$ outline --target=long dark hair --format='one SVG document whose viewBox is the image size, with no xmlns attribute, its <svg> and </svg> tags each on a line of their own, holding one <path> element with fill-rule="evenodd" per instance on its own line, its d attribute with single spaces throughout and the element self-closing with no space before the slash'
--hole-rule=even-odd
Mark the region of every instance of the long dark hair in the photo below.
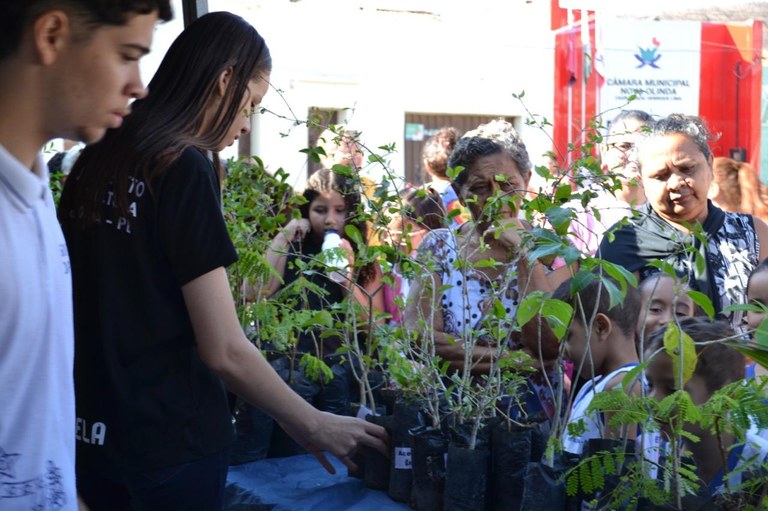
<svg viewBox="0 0 768 511">
<path fill-rule="evenodd" d="M 360 183 L 358 179 L 323 168 L 311 175 L 302 194 L 306 200 L 300 207 L 301 217 L 309 220 L 309 210 L 312 201 L 321 194 L 336 191 L 343 197 L 348 214 L 346 224 L 355 226 L 359 231 L 363 240 L 368 240 L 368 225 L 361 215 L 362 194 L 359 187 Z M 370 282 L 375 276 L 375 270 L 374 263 L 368 263 L 360 268 L 357 279 L 358 284 L 364 285 Z M 359 253 L 359 245 L 344 233 L 339 233 L 349 241 L 355 253 Z"/>
<path fill-rule="evenodd" d="M 238 114 L 243 116 L 241 100 L 251 80 L 259 76 L 266 78 L 271 70 L 271 57 L 263 37 L 243 18 L 227 12 L 213 12 L 200 17 L 181 33 L 171 46 L 150 83 L 148 96 L 132 103 L 132 111 L 121 128 L 109 130 L 101 141 L 84 149 L 72 171 L 67 183 L 77 182 L 77 186 L 64 186 L 59 215 L 62 222 L 74 221 L 84 224 L 99 222 L 103 199 L 110 188 L 116 193 L 118 209 L 126 212 L 128 183 L 131 178 L 145 181 L 151 192 L 153 180 L 170 166 L 189 146 L 212 152 L 214 165 L 221 177 L 222 167 L 216 151 Z M 220 76 L 230 67 L 233 72 L 223 99 L 213 117 L 210 130 L 201 133 L 205 113 L 216 94 Z"/>
</svg>

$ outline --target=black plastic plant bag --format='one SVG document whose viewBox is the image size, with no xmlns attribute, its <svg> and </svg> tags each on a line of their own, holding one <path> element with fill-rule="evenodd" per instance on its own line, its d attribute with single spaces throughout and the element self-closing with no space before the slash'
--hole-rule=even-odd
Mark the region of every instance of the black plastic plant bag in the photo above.
<svg viewBox="0 0 768 511">
<path fill-rule="evenodd" d="M 444 495 L 444 510 L 449 511 L 485 511 L 486 495 L 490 453 L 487 446 L 483 446 L 472 449 L 454 446 L 449 446 L 448 449 Z"/>
<path fill-rule="evenodd" d="M 347 416 L 351 414 L 350 399 L 350 386 L 349 381 L 352 377 L 348 365 L 336 363 L 329 366 L 334 377 L 330 380 L 319 385 L 319 390 L 315 400 L 315 405 L 319 410 L 324 411 L 338 415 L 343 415 Z"/>
<path fill-rule="evenodd" d="M 388 494 L 393 500 L 400 502 L 409 502 L 411 497 L 412 473 L 412 453 L 411 438 L 409 434 L 409 430 L 421 424 L 421 407 L 419 403 L 401 396 L 395 401 L 391 430 L 392 450 Z"/>
<path fill-rule="evenodd" d="M 539 462 L 531 462 L 527 464 L 524 480 L 524 490 L 520 509 L 525 511 L 546 510 L 558 511 L 566 509 L 566 491 L 562 471 Z"/>
<path fill-rule="evenodd" d="M 519 427 L 514 425 L 510 426 L 506 421 L 501 421 L 493 427 L 491 435 L 491 466 L 488 493 L 488 501 L 492 510 L 497 511 L 520 511 L 524 487 L 526 467 L 531 459 L 531 444 L 533 428 Z"/>
<path fill-rule="evenodd" d="M 443 497 L 446 471 L 445 460 L 447 452 L 448 440 L 442 430 L 427 426 L 418 426 L 410 431 L 412 450 L 412 491 L 411 502 L 417 511 L 441 511 L 443 507 Z"/>
<path fill-rule="evenodd" d="M 266 458 L 269 452 L 274 421 L 270 416 L 258 408 L 239 399 L 234 413 L 235 423 L 236 439 L 230 454 L 230 465 L 237 465 L 259 460 Z"/>
<path fill-rule="evenodd" d="M 369 488 L 379 490 L 387 490 L 389 485 L 390 467 L 390 460 L 385 455 L 374 449 L 369 448 L 364 451 L 365 458 L 364 465 L 364 473 L 363 477 L 364 485 Z M 391 436 L 391 416 L 368 415 L 365 420 L 372 423 L 385 427 Z"/>
<path fill-rule="evenodd" d="M 531 430 L 531 448 L 530 461 L 536 462 L 541 461 L 544 455 L 551 431 L 551 425 L 549 421 L 541 421 L 532 425 Z"/>
<path fill-rule="evenodd" d="M 648 498 L 641 498 L 638 503 L 635 511 L 723 511 L 722 508 L 713 503 L 712 498 L 707 496 L 693 495 L 687 495 L 682 498 L 681 507 L 678 507 L 672 504 L 660 505 L 654 505 Z"/>
<path fill-rule="evenodd" d="M 286 358 L 279 358 L 271 363 L 280 376 L 288 383 L 289 387 L 309 403 L 313 403 L 319 391 L 319 385 L 306 377 L 300 368 L 292 370 Z M 294 456 L 295 455 L 306 454 L 307 451 L 287 434 L 278 424 L 274 424 L 269 453 L 269 458 Z"/>
</svg>

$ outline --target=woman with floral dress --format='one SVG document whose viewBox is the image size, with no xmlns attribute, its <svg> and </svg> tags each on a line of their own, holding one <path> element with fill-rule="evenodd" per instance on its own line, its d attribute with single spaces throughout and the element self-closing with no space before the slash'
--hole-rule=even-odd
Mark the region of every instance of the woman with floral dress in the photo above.
<svg viewBox="0 0 768 511">
<path fill-rule="evenodd" d="M 524 238 L 529 225 L 518 217 L 518 209 L 530 177 L 531 166 L 526 148 L 513 126 L 506 121 L 496 120 L 482 125 L 466 134 L 460 139 L 450 157 L 449 167 L 463 169 L 452 184 L 461 200 L 471 212 L 472 220 L 455 229 L 436 229 L 427 234 L 419 247 L 417 259 L 426 271 L 413 281 L 404 317 L 407 325 L 420 334 L 420 342 L 433 339 L 435 354 L 454 371 L 470 371 L 479 384 L 501 357 L 514 357 L 520 349 L 530 354 L 537 369 L 528 374 L 529 391 L 522 396 L 523 412 L 530 417 L 545 415 L 550 418 L 554 412 L 554 390 L 557 386 L 553 368 L 558 351 L 557 342 L 549 330 L 536 319 L 530 321 L 519 331 L 515 328 L 517 308 L 524 297 L 534 291 L 550 291 L 567 276 L 568 267 L 549 274 L 542 263 L 527 261 Z M 501 343 L 510 349 L 498 349 Z"/>
</svg>

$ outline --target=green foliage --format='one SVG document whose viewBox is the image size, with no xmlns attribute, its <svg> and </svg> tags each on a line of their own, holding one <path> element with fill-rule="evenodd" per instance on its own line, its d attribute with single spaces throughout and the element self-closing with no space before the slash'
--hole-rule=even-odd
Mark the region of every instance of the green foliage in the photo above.
<svg viewBox="0 0 768 511">
<path fill-rule="evenodd" d="M 327 383 L 333 378 L 333 374 L 330 368 L 318 358 L 308 353 L 304 353 L 301 357 L 300 362 L 301 367 L 304 369 L 306 375 L 312 380 Z"/>
<path fill-rule="evenodd" d="M 261 293 L 274 273 L 263 256 L 273 237 L 292 218 L 303 199 L 294 196 L 282 169 L 271 175 L 260 160 L 231 162 L 224 193 L 225 215 L 241 259 L 229 271 L 241 321 L 253 340 L 290 357 L 296 357 L 295 344 L 301 334 L 316 333 L 318 344 L 325 336 L 342 334 L 345 346 L 338 352 L 353 363 L 360 387 L 361 403 L 374 404 L 366 373 L 376 370 L 384 371 L 388 384 L 422 400 L 437 428 L 448 414 L 454 421 L 472 426 L 473 438 L 490 417 L 500 415 L 513 420 L 497 407 L 501 397 L 509 397 L 513 406 L 535 365 L 529 354 L 509 348 L 529 322 L 553 331 L 558 340 L 564 338 L 574 313 L 573 308 L 541 291 L 528 292 L 528 282 L 518 282 L 518 272 L 509 272 L 492 285 L 484 304 L 488 318 L 453 341 L 466 354 L 462 371 L 437 355 L 434 317 L 425 316 L 408 325 L 388 323 L 389 315 L 365 317 L 361 305 L 348 300 L 319 312 L 302 307 L 307 293 L 324 293 L 304 277 L 269 297 Z M 768 424 L 761 388 L 753 384 L 725 389 L 698 406 L 684 388 L 695 367 L 696 357 L 692 341 L 672 325 L 665 336 L 665 350 L 674 360 L 677 390 L 660 401 L 619 390 L 600 393 L 593 400 L 590 411 L 609 414 L 608 427 L 627 430 L 641 426 L 652 429 L 662 422 L 670 431 L 673 448 L 666 462 L 658 466 L 659 480 L 648 477 L 648 461 L 626 455 L 623 450 L 602 452 L 579 463 L 566 477 L 568 493 L 600 494 L 600 502 L 609 502 L 607 509 L 631 509 L 640 494 L 658 504 L 674 502 L 698 490 L 698 477 L 679 446 L 700 441 L 686 426 L 697 425 L 708 431 L 730 432 L 740 439 L 749 424 Z M 606 286 L 612 306 L 622 302 L 629 288 L 638 285 L 635 276 L 623 268 L 577 250 L 567 237 L 585 211 L 600 219 L 597 188 L 610 192 L 622 187 L 620 176 L 603 172 L 595 153 L 602 127 L 592 123 L 585 130 L 584 143 L 567 148 L 572 154 L 550 154 L 555 161 L 572 161 L 566 169 L 537 166 L 533 172 L 549 181 L 547 189 L 518 205 L 533 226 L 521 234 L 521 247 L 529 264 L 541 262 L 548 265 L 557 258 L 572 266 L 572 292 L 576 292 L 597 278 Z M 388 223 L 401 211 L 401 201 L 386 159 L 396 149 L 393 143 L 372 150 L 364 146 L 365 162 L 385 169 L 382 183 L 364 183 L 357 170 L 337 164 L 333 170 L 348 177 L 367 194 L 362 209 L 351 214 L 378 235 L 386 232 Z M 374 261 L 383 269 L 385 282 L 393 284 L 392 269 L 418 282 L 429 282 L 437 270 L 434 263 L 368 239 L 355 227 L 347 223 L 344 234 L 362 248 L 355 261 L 356 270 Z M 515 195 L 499 192 L 489 199 L 481 217 L 495 227 L 497 239 L 508 221 L 499 216 Z M 755 343 L 728 341 L 760 363 L 768 363 L 768 320 L 755 331 Z M 482 254 L 489 248 L 482 243 L 474 263 L 456 262 L 456 268 L 464 272 L 495 272 L 507 263 Z M 323 382 L 333 377 L 329 368 L 314 354 L 301 354 L 299 364 L 309 376 Z M 491 368 L 486 374 L 473 374 L 472 350 L 481 345 L 493 348 Z M 561 418 L 571 402 L 562 400 L 544 462 L 550 464 L 564 432 Z M 690 246 L 679 254 L 700 271 L 705 267 L 704 254 Z M 508 314 L 500 299 L 514 288 L 521 293 L 516 313 Z M 321 270 L 318 260 L 297 261 L 297 271 L 306 277 Z M 687 293 L 710 317 L 715 310 L 707 297 L 694 291 Z M 546 129 L 552 126 L 548 120 L 530 112 L 525 124 Z M 646 362 L 623 378 L 625 389 L 638 382 Z M 425 283 L 428 293 L 438 298 L 451 284 L 443 282 L 432 287 Z M 302 150 L 313 161 L 319 162 L 326 153 L 319 147 Z M 694 239 L 705 240 L 700 225 L 691 226 Z M 255 288 L 255 297 L 245 297 L 243 281 Z M 663 272 L 675 275 L 669 263 L 655 263 Z M 618 478 L 622 483 L 606 492 L 610 478 Z M 454 180 L 464 169 L 457 167 L 446 172 Z M 340 136 L 344 126 L 330 126 Z M 315 119 L 306 125 L 323 129 Z M 561 342 L 560 362 L 565 353 Z"/>
<path fill-rule="evenodd" d="M 54 204 L 58 207 L 61 196 L 63 190 L 64 184 L 66 177 L 62 172 L 58 171 L 59 172 L 52 172 L 50 175 L 50 186 L 52 193 Z"/>
<path fill-rule="evenodd" d="M 697 305 L 702 309 L 709 318 L 714 318 L 715 314 L 714 307 L 710 298 L 706 295 L 698 291 L 692 290 L 688 290 L 686 293 L 694 302 Z"/>
<path fill-rule="evenodd" d="M 676 381 L 681 389 L 685 385 L 694 373 L 697 361 L 695 344 L 692 338 L 678 327 L 676 323 L 670 322 L 666 328 L 663 341 L 665 350 L 672 360 L 674 375 L 676 375 Z"/>
<path fill-rule="evenodd" d="M 519 305 L 517 316 L 517 323 L 520 328 L 537 316 L 543 317 L 555 334 L 556 338 L 560 340 L 564 338 L 573 313 L 573 307 L 569 304 L 562 301 L 546 297 L 544 293 L 540 291 L 535 291 L 528 294 Z"/>
</svg>

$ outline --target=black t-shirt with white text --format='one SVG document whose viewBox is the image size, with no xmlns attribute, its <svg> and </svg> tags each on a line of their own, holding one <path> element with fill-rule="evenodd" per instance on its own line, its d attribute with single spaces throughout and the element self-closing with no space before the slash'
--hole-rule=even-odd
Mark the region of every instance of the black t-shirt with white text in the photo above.
<svg viewBox="0 0 768 511">
<path fill-rule="evenodd" d="M 220 185 L 211 161 L 196 148 L 187 148 L 171 167 L 154 181 L 151 193 L 147 183 L 132 178 L 128 184 L 129 212 L 124 216 L 112 203 L 112 192 L 104 200 L 103 222 L 85 229 L 64 226 L 73 269 L 76 337 L 75 364 L 78 464 L 97 469 L 149 470 L 193 461 L 227 448 L 234 439 L 223 383 L 201 362 L 182 293 L 183 285 L 215 269 L 232 264 L 238 259 L 221 212 Z"/>
</svg>

